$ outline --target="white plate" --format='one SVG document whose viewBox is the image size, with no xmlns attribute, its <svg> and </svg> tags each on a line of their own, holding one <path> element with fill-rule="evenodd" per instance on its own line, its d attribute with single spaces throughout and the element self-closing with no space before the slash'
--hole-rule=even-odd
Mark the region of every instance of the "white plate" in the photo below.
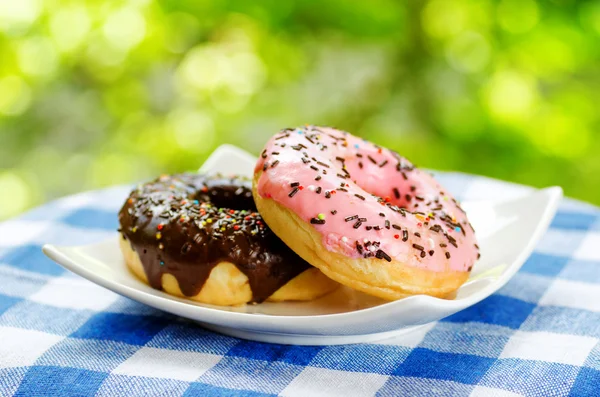
<svg viewBox="0 0 600 397">
<path fill-rule="evenodd" d="M 477 233 L 482 256 L 475 266 L 469 281 L 462 286 L 454 300 L 445 300 L 422 295 L 409 297 L 395 302 L 387 302 L 343 287 L 326 297 L 310 302 L 265 303 L 232 308 L 192 303 L 153 289 L 138 280 L 126 269 L 118 247 L 118 233 L 113 239 L 94 245 L 74 247 L 43 246 L 45 254 L 67 269 L 91 281 L 122 295 L 161 310 L 197 321 L 212 330 L 241 338 L 274 343 L 312 345 L 324 345 L 369 342 L 409 332 L 422 325 L 439 320 L 479 302 L 499 289 L 518 271 L 550 223 L 562 195 L 561 188 L 554 187 L 530 192 L 517 200 L 502 202 L 486 200 L 463 204 Z M 226 174 L 235 173 L 251 176 L 255 160 L 253 156 L 236 147 L 226 145 L 218 148 L 201 168 L 202 172 L 219 171 Z"/>
</svg>

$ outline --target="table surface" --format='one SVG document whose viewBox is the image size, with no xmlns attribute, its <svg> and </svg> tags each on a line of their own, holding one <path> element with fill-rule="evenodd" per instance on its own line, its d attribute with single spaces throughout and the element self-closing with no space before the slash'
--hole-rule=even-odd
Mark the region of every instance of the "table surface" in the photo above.
<svg viewBox="0 0 600 397">
<path fill-rule="evenodd" d="M 600 211 L 595 206 L 564 199 L 548 231 L 517 275 L 500 291 L 472 307 L 405 336 L 372 344 L 315 347 L 274 345 L 241 340 L 212 333 L 195 324 L 119 296 L 66 271 L 42 255 L 41 244 L 75 245 L 96 242 L 113 236 L 117 227 L 116 213 L 129 189 L 117 187 L 63 198 L 0 224 L 0 396 L 77 395 L 138 396 L 220 395 L 351 396 L 385 395 L 496 396 L 533 395 L 539 396 L 600 395 Z M 462 174 L 439 173 L 439 179 L 461 199 L 512 198 L 528 193 L 529 188 Z"/>
</svg>

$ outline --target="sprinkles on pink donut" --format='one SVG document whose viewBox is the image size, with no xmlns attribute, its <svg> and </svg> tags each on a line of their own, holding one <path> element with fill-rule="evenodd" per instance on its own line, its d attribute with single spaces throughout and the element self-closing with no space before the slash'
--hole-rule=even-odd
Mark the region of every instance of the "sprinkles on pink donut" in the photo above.
<svg viewBox="0 0 600 397">
<path fill-rule="evenodd" d="M 322 256 L 317 246 L 302 253 L 304 245 L 294 240 L 303 236 L 286 235 L 292 227 L 269 214 L 269 207 L 259 208 L 264 219 L 283 240 L 301 256 L 319 268 L 327 275 L 347 285 L 390 299 L 416 293 L 444 296 L 456 290 L 465 280 L 479 256 L 474 230 L 457 202 L 429 173 L 419 170 L 398 153 L 332 128 L 308 126 L 303 128 L 283 130 L 270 139 L 257 162 L 255 173 L 254 194 L 262 201 L 271 200 L 278 204 L 275 208 L 288 210 L 314 230 L 307 233 L 320 237 L 322 248 L 335 256 Z M 388 267 L 386 272 L 378 271 L 378 261 L 382 265 L 393 261 L 401 271 Z M 343 263 L 331 265 L 325 262 L 342 261 L 344 257 L 350 259 L 345 270 Z M 370 287 L 387 290 L 381 293 L 373 292 Z"/>
</svg>

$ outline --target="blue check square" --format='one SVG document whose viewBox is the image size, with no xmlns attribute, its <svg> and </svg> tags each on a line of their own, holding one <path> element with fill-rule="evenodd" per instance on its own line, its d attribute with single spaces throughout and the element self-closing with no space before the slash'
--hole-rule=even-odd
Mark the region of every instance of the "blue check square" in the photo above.
<svg viewBox="0 0 600 397">
<path fill-rule="evenodd" d="M 523 265 L 519 272 L 536 274 L 549 277 L 554 277 L 560 273 L 570 259 L 568 257 L 560 256 L 553 256 L 534 252 L 531 255 Z"/>
<path fill-rule="evenodd" d="M 170 321 L 164 318 L 140 316 L 112 313 L 98 313 L 92 317 L 74 333 L 71 335 L 74 337 L 88 339 L 100 339 L 118 341 L 134 345 L 144 345 L 154 337 L 159 332 L 167 326 Z"/>
<path fill-rule="evenodd" d="M 443 321 L 463 323 L 472 321 L 498 325 L 516 329 L 524 322 L 537 305 L 517 299 L 505 296 L 497 295 L 493 295 L 470 307 L 444 319 Z"/>
<path fill-rule="evenodd" d="M 13 306 L 22 300 L 21 298 L 16 298 L 0 294 L 0 315 Z"/>
<path fill-rule="evenodd" d="M 40 366 L 32 366 L 23 378 L 18 389 L 14 395 L 23 397 L 38 396 L 59 396 L 63 397 L 78 396 L 85 396 L 94 395 L 108 374 L 106 373 L 66 367 Z M 43 379 L 43 384 L 39 381 Z"/>
<path fill-rule="evenodd" d="M 569 395 L 575 397 L 575 396 L 579 397 L 596 396 L 600 395 L 600 370 L 584 367 L 579 371 L 579 372 L 575 381 L 570 391 Z"/>
<path fill-rule="evenodd" d="M 466 384 L 477 384 L 487 371 L 493 364 L 495 360 L 490 358 L 465 354 L 442 353 L 422 348 L 415 348 L 402 364 L 392 374 L 398 376 L 449 380 Z"/>
<path fill-rule="evenodd" d="M 64 269 L 44 255 L 39 245 L 24 245 L 17 248 L 12 249 L 6 252 L 3 256 L 2 261 L 11 265 L 19 269 L 48 275 L 55 276 L 65 273 Z"/>
<path fill-rule="evenodd" d="M 85 228 L 95 228 L 102 229 L 117 230 L 118 226 L 118 218 L 114 212 L 104 211 L 91 208 L 82 208 L 65 216 L 61 221 L 64 223 L 74 227 Z"/>
<path fill-rule="evenodd" d="M 589 230 L 596 221 L 596 217 L 589 214 L 573 212 L 559 211 L 555 216 L 551 223 L 551 227 L 557 229 Z"/>
</svg>

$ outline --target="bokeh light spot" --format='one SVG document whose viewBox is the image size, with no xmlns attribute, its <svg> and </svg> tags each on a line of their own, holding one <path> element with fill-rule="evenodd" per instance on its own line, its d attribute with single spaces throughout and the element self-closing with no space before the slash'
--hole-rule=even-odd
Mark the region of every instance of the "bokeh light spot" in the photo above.
<svg viewBox="0 0 600 397">
<path fill-rule="evenodd" d="M 86 55 L 88 59 L 88 64 L 92 71 L 101 75 L 103 67 L 112 67 L 123 63 L 127 56 L 127 52 L 119 48 L 113 46 L 102 36 L 95 36 L 89 43 L 87 47 Z"/>
<path fill-rule="evenodd" d="M 91 27 L 91 21 L 87 11 L 83 6 L 75 6 L 73 7 L 60 9 L 50 17 L 50 31 L 53 39 L 59 49 L 64 52 L 72 51 L 81 45 L 84 41 Z"/>
<path fill-rule="evenodd" d="M 146 31 L 146 21 L 140 12 L 133 8 L 124 8 L 113 13 L 109 16 L 103 26 L 102 30 L 106 38 L 111 46 L 124 50 L 129 50 L 138 44 L 144 39 Z"/>
<path fill-rule="evenodd" d="M 182 149 L 194 152 L 204 153 L 212 149 L 214 141 L 214 127 L 213 120 L 207 115 L 198 111 L 183 109 L 178 109 L 169 114 L 167 122 L 173 133 L 176 142 Z"/>
<path fill-rule="evenodd" d="M 466 6 L 460 2 L 455 0 L 431 0 L 426 6 L 422 12 L 422 22 L 423 28 L 430 36 L 438 38 L 443 38 L 457 34 L 463 30 L 467 21 L 467 13 Z"/>
<path fill-rule="evenodd" d="M 184 91 L 192 87 L 206 96 L 212 96 L 216 105 L 227 112 L 238 109 L 246 103 L 249 95 L 253 94 L 264 84 L 266 73 L 262 61 L 254 54 L 245 50 L 234 51 L 223 46 L 212 45 L 210 46 L 199 46 L 189 52 L 178 69 L 179 85 L 180 89 Z M 226 102 L 231 101 L 230 107 Z"/>
<path fill-rule="evenodd" d="M 21 71 L 29 76 L 38 77 L 48 77 L 53 75 L 58 67 L 59 59 L 52 42 L 46 38 L 36 37 L 24 41 L 18 48 L 18 60 Z"/>
<path fill-rule="evenodd" d="M 23 79 L 15 75 L 7 76 L 0 80 L 0 114 L 14 116 L 22 113 L 29 107 L 31 100 L 31 91 L 28 85 L 24 81 Z"/>
<path fill-rule="evenodd" d="M 41 4 L 40 0 L 2 0 L 0 3 L 0 29 L 9 34 L 18 35 L 23 34 L 38 17 L 41 12 Z"/>
<path fill-rule="evenodd" d="M 449 62 L 454 69 L 461 72 L 479 72 L 487 65 L 490 59 L 490 54 L 491 50 L 488 41 L 480 33 L 469 31 L 461 34 L 454 39 L 452 41 L 448 47 L 446 54 Z"/>
<path fill-rule="evenodd" d="M 589 148 L 590 132 L 577 117 L 566 113 L 561 109 L 551 108 L 539 113 L 535 119 L 536 124 L 529 129 L 532 141 L 544 152 L 555 157 L 570 158 L 576 158 L 587 152 Z"/>
<path fill-rule="evenodd" d="M 536 95 L 536 89 L 534 79 L 516 71 L 502 71 L 494 75 L 491 80 L 488 89 L 488 105 L 492 114 L 501 119 L 511 120 L 524 118 L 533 107 Z"/>
<path fill-rule="evenodd" d="M 219 67 L 224 63 L 221 59 L 220 53 L 211 47 L 198 46 L 187 53 L 178 70 L 179 74 L 183 80 L 182 85 L 190 84 L 194 87 L 201 91 L 209 90 L 219 82 Z"/>
<path fill-rule="evenodd" d="M 224 86 L 216 89 L 211 92 L 210 99 L 215 109 L 222 113 L 229 114 L 235 113 L 241 111 L 248 104 L 250 97 L 249 95 L 233 90 L 231 86 Z"/>
<path fill-rule="evenodd" d="M 141 174 L 140 169 L 140 158 L 137 162 L 130 156 L 117 152 L 111 153 L 102 153 L 97 157 L 88 171 L 89 175 L 88 180 L 91 186 L 108 186 L 120 183 L 135 181 L 136 176 Z"/>
<path fill-rule="evenodd" d="M 27 183 L 20 176 L 13 172 L 9 171 L 0 172 L 0 193 L 0 219 L 15 215 L 29 207 L 32 197 L 32 193 Z"/>
<path fill-rule="evenodd" d="M 502 0 L 499 4 L 497 9 L 498 17 L 498 21 L 500 25 L 504 30 L 515 34 L 524 33 L 535 27 L 539 19 L 539 13 L 537 3 L 533 0 Z"/>
<path fill-rule="evenodd" d="M 518 59 L 519 63 L 532 72 L 542 80 L 549 78 L 553 80 L 559 77 L 567 77 L 591 56 L 593 51 L 592 46 L 586 47 L 586 41 L 577 30 L 557 23 L 550 26 L 540 26 L 530 33 L 514 47 L 514 54 Z"/>
</svg>

